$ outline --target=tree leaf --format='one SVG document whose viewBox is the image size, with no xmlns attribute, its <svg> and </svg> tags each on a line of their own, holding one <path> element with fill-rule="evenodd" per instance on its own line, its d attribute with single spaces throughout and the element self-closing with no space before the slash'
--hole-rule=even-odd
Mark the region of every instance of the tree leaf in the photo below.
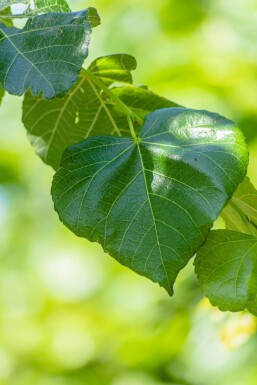
<svg viewBox="0 0 257 385">
<path fill-rule="evenodd" d="M 34 0 L 34 7 L 35 9 L 31 11 L 35 13 L 41 13 L 60 12 L 71 12 L 70 8 L 66 1 L 67 0 Z"/>
<path fill-rule="evenodd" d="M 257 293 L 257 238 L 252 236 L 233 231 L 225 230 L 216 230 L 211 232 L 205 245 L 198 251 L 195 263 L 196 273 L 202 290 L 214 306 L 218 306 L 221 311 L 240 311 L 247 309 L 257 315 L 257 303 L 256 299 Z"/>
<path fill-rule="evenodd" d="M 87 57 L 89 41 L 91 30 L 89 19 L 92 12 L 88 9 L 80 12 L 70 13 L 56 13 L 37 16 L 28 20 L 25 26 L 22 30 L 12 27 L 7 27 L 0 22 L 0 48 L 1 52 L 0 75 L 0 82 L 9 93 L 17 95 L 21 95 L 31 88 L 33 96 L 42 92 L 44 98 L 49 99 L 62 94 L 69 90 L 73 83 L 76 81 L 85 58 Z"/>
<path fill-rule="evenodd" d="M 222 212 L 222 216 L 225 221 L 227 229 L 239 231 L 244 233 L 252 235 L 257 236 L 257 192 L 253 185 L 247 176 L 239 186 L 228 205 Z"/>
<path fill-rule="evenodd" d="M 38 155 L 42 158 L 44 162 L 56 168 L 59 166 L 62 154 L 65 148 L 90 136 L 107 134 L 120 136 L 129 134 L 129 129 L 127 121 L 127 112 L 118 105 L 119 100 L 125 104 L 132 115 L 138 116 L 139 123 L 150 112 L 156 109 L 175 106 L 175 104 L 147 90 L 132 86 L 106 90 L 112 94 L 109 96 L 98 83 L 99 79 L 105 87 L 111 86 L 116 82 L 127 84 L 132 82 L 131 71 L 136 68 L 136 61 L 131 55 L 119 54 L 96 59 L 89 67 L 87 71 L 83 70 L 76 84 L 64 98 L 46 101 L 39 97 L 33 97 L 29 92 L 25 95 L 23 107 L 23 122 L 29 134 L 30 140 Z M 136 130 L 140 129 L 141 124 L 135 122 Z"/>
<path fill-rule="evenodd" d="M 214 221 L 245 175 L 248 161 L 248 154 L 242 133 L 232 122 L 218 115 L 205 111 L 199 111 L 181 108 L 160 109 L 147 116 L 140 135 L 137 140 L 107 136 L 93 137 L 68 148 L 64 153 L 61 165 L 54 177 L 52 189 L 53 200 L 61 221 L 77 235 L 100 243 L 104 250 L 124 265 L 160 284 L 171 294 L 173 285 L 177 275 L 204 242 Z"/>
</svg>

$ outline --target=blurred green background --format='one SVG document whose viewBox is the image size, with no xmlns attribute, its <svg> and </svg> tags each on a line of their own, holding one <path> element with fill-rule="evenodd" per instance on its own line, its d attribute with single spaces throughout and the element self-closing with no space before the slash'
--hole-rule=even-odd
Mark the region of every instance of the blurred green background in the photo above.
<svg viewBox="0 0 257 385">
<path fill-rule="evenodd" d="M 53 172 L 34 155 L 21 122 L 21 98 L 6 96 L 0 110 L 0 370 L 0 385 L 217 385 L 257 385 L 257 320 L 247 313 L 235 314 L 221 313 L 202 298 L 193 271 L 192 263 L 181 273 L 175 287 L 175 297 L 169 298 L 163 289 L 123 267 L 102 252 L 100 246 L 78 239 L 60 224 L 54 211 L 50 195 L 50 188 Z M 257 2 L 253 0 L 106 0 L 84 1 L 74 0 L 69 2 L 73 10 L 95 5 L 102 18 L 102 25 L 94 30 L 88 62 L 98 56 L 122 52 L 134 54 L 138 61 L 138 69 L 134 75 L 136 83 L 149 85 L 151 89 L 185 106 L 218 112 L 236 121 L 244 131 L 249 144 L 251 160 L 248 173 L 257 187 Z"/>
</svg>

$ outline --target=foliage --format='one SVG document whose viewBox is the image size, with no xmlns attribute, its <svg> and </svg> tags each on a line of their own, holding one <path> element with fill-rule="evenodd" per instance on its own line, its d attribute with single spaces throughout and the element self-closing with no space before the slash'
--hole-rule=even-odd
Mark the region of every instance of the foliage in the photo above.
<svg viewBox="0 0 257 385">
<path fill-rule="evenodd" d="M 56 209 L 61 219 L 75 234 L 100 243 L 102 247 L 123 264 L 157 282 L 171 294 L 177 274 L 197 252 L 196 269 L 200 284 L 212 303 L 224 310 L 240 310 L 247 308 L 254 313 L 254 298 L 256 286 L 254 282 L 255 267 L 253 261 L 255 256 L 246 245 L 249 238 L 254 243 L 255 233 L 254 199 L 245 199 L 245 193 L 241 194 L 242 186 L 233 194 L 245 176 L 248 163 L 248 154 L 244 139 L 238 128 L 229 120 L 212 113 L 179 107 L 174 103 L 149 91 L 147 87 L 139 87 L 132 84 L 131 72 L 137 65 L 133 56 L 121 54 L 102 57 L 94 61 L 87 70 L 82 69 L 83 61 L 87 57 L 90 32 L 100 21 L 95 8 L 73 13 L 65 1 L 37 1 L 33 4 L 25 1 L 28 7 L 23 14 L 11 15 L 9 7 L 13 2 L 1 1 L 1 9 L 9 11 L 2 16 L 0 27 L 0 46 L 2 54 L 0 65 L 0 81 L 4 90 L 12 94 L 21 95 L 25 93 L 23 120 L 33 145 L 43 161 L 58 169 L 53 181 L 52 194 Z M 223 213 L 228 229 L 238 226 L 243 233 L 224 230 L 220 233 L 209 232 L 214 222 L 230 199 L 233 198 Z M 223 250 L 224 237 L 230 239 L 228 255 L 232 264 L 229 270 L 215 272 L 227 257 L 222 251 L 218 259 L 212 244 L 218 245 L 218 250 Z M 6 20 L 28 17 L 26 25 L 22 30 L 6 24 Z M 236 238 L 246 240 L 244 247 L 234 250 L 230 245 Z M 248 263 L 246 271 L 240 272 L 242 262 Z M 256 195 L 252 184 L 246 194 Z M 240 288 L 244 293 L 241 298 L 237 293 Z M 251 229 L 251 238 L 244 233 Z M 235 285 L 236 293 L 230 293 Z"/>
</svg>

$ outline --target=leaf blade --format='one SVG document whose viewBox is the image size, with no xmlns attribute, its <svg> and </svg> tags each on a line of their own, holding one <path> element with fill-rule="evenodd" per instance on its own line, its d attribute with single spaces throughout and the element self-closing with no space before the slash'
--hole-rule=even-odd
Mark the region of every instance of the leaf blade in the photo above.
<svg viewBox="0 0 257 385">
<path fill-rule="evenodd" d="M 160 284 L 171 294 L 176 276 L 206 239 L 213 222 L 217 217 L 238 184 L 245 175 L 248 158 L 242 135 L 232 123 L 211 113 L 180 108 L 173 108 L 156 111 L 148 116 L 140 134 L 141 143 L 136 143 L 131 139 L 105 136 L 94 137 L 70 147 L 65 151 L 61 165 L 54 177 L 52 189 L 53 200 L 61 221 L 77 235 L 100 243 L 105 250 L 122 264 Z M 232 183 L 220 170 L 221 166 L 228 171 L 235 155 L 239 157 L 238 163 L 243 162 L 244 166 L 239 175 L 234 172 Z M 192 121 L 205 123 L 205 133 L 202 126 L 197 132 L 199 124 L 192 128 Z M 216 157 L 220 163 L 215 165 L 206 161 L 206 154 L 216 162 Z"/>
<path fill-rule="evenodd" d="M 34 17 L 28 21 L 22 30 L 15 28 L 6 27 L 4 24 L 0 23 L 0 47 L 2 51 L 2 56 L 0 68 L 0 81 L 5 89 L 11 94 L 20 95 L 24 93 L 30 88 L 34 96 L 41 92 L 44 98 L 50 99 L 56 96 L 64 94 L 72 85 L 76 80 L 81 69 L 84 60 L 87 56 L 91 27 L 89 21 L 90 10 L 71 13 L 48 14 Z"/>
<path fill-rule="evenodd" d="M 197 254 L 195 265 L 197 277 L 202 290 L 214 306 L 218 306 L 221 311 L 230 311 L 235 312 L 247 309 L 257 315 L 256 297 L 257 293 L 257 282 L 256 278 L 257 268 L 257 238 L 253 236 L 229 230 L 216 230 L 211 232 L 209 237 L 206 243 Z"/>
</svg>

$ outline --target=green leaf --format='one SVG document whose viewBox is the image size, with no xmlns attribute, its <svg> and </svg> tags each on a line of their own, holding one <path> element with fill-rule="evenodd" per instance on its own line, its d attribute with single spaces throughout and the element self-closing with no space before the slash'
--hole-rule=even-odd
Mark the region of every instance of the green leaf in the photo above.
<svg viewBox="0 0 257 385">
<path fill-rule="evenodd" d="M 93 137 L 68 148 L 64 153 L 62 162 L 53 180 L 52 192 L 55 208 L 62 222 L 77 235 L 100 243 L 104 250 L 124 265 L 160 284 L 171 294 L 176 276 L 203 243 L 214 221 L 245 175 L 248 162 L 248 154 L 242 133 L 232 122 L 218 115 L 205 111 L 199 111 L 181 108 L 160 109 L 147 116 L 139 138 L 135 141 L 128 138 L 117 138 L 109 136 Z"/>
<path fill-rule="evenodd" d="M 69 12 L 71 11 L 69 6 L 66 1 L 67 0 L 34 0 L 34 5 L 35 9 L 34 12 L 37 13 L 41 13 L 60 12 Z"/>
<path fill-rule="evenodd" d="M 225 230 L 216 230 L 211 232 L 207 241 L 203 247 L 199 250 L 195 261 L 196 273 L 202 290 L 214 306 L 218 306 L 221 311 L 240 311 L 247 309 L 257 316 L 257 238 L 252 236 L 233 231 Z"/>
<path fill-rule="evenodd" d="M 131 71 L 136 68 L 136 61 L 131 55 L 119 54 L 96 59 L 89 67 L 87 71 L 83 70 L 76 84 L 64 98 L 46 101 L 39 97 L 33 97 L 29 92 L 25 95 L 23 107 L 23 122 L 29 134 L 29 138 L 38 155 L 42 158 L 44 162 L 56 168 L 59 166 L 62 154 L 65 148 L 93 135 L 130 135 L 127 120 L 128 113 L 135 115 L 140 123 L 148 113 L 156 109 L 175 106 L 175 104 L 147 90 L 132 86 L 113 89 L 106 88 L 116 83 L 127 84 L 132 82 Z M 141 124 L 135 122 L 136 130 L 140 129 Z M 124 102 L 125 109 L 119 104 Z"/>
<path fill-rule="evenodd" d="M 257 237 L 257 192 L 255 188 L 250 181 L 250 180 L 247 176 L 239 186 L 228 205 L 222 212 L 222 216 L 225 221 L 227 229 L 239 231 L 244 233 L 253 235 Z"/>
<path fill-rule="evenodd" d="M 49 99 L 58 95 L 62 95 L 69 90 L 73 83 L 76 81 L 85 58 L 87 57 L 89 41 L 91 30 L 89 19 L 92 12 L 88 9 L 80 12 L 70 13 L 56 13 L 37 16 L 28 20 L 25 26 L 22 30 L 12 27 L 7 27 L 0 22 L 0 48 L 1 52 L 0 73 L 0 82 L 9 93 L 17 95 L 21 95 L 31 88 L 32 95 L 36 95 L 41 92 L 44 98 Z"/>
</svg>

